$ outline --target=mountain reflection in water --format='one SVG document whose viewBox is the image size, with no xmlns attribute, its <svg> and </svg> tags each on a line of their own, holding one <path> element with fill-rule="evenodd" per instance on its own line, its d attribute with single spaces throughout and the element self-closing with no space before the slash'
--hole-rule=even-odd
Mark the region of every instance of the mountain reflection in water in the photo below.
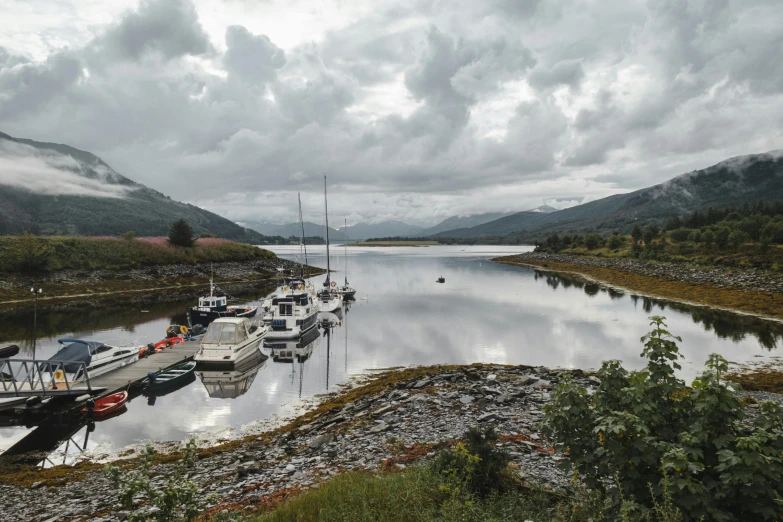
<svg viewBox="0 0 783 522">
<path fill-rule="evenodd" d="M 437 246 L 423 248 L 348 248 L 350 282 L 357 290 L 356 302 L 344 304 L 341 314 L 320 316 L 322 324 L 301 340 L 263 345 L 259 351 L 270 358 L 263 362 L 256 358 L 226 373 L 197 369 L 195 380 L 170 393 L 154 397 L 133 397 L 122 415 L 94 425 L 87 439 L 87 451 L 115 449 L 144 441 L 182 440 L 192 436 L 222 438 L 233 435 L 261 420 L 293 414 L 304 399 L 330 391 L 366 370 L 409 365 L 491 363 L 597 368 L 604 359 L 621 359 L 628 368 L 642 367 L 640 337 L 649 330 L 648 315 L 666 315 L 670 331 L 682 337 L 683 377 L 688 381 L 700 372 L 709 354 L 715 351 L 731 361 L 745 362 L 775 354 L 783 336 L 782 324 L 738 314 L 639 296 L 573 277 L 489 262 L 492 257 L 524 251 L 526 247 L 459 247 Z M 57 350 L 57 337 L 150 342 L 161 340 L 169 323 L 182 323 L 191 301 L 139 307 L 135 305 L 39 314 L 38 357 L 49 357 Z M 88 426 L 77 419 L 49 419 L 40 433 L 25 439 L 41 422 L 10 418 L 7 412 L 0 413 L 0 450 L 22 441 L 20 448 L 56 449 L 51 462 L 61 462 L 63 450 L 77 458 Z M 5 316 L 0 323 L 0 343 L 31 347 L 32 316 Z M 324 246 L 308 248 L 310 265 L 325 266 Z M 273 247 L 280 256 L 295 260 L 299 247 Z M 260 301 L 275 288 L 240 298 L 237 304 Z M 343 268 L 343 249 L 333 249 L 332 267 Z M 447 283 L 434 283 L 441 274 Z M 79 435 L 74 439 L 70 434 L 76 427 Z M 20 354 L 30 358 L 31 350 Z"/>
</svg>

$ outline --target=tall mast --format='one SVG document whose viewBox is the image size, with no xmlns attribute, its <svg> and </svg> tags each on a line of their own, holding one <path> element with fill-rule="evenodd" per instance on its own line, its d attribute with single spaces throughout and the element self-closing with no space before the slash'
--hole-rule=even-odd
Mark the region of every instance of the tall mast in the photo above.
<svg viewBox="0 0 783 522">
<path fill-rule="evenodd" d="M 344 219 L 344 256 L 345 260 L 344 261 L 345 267 L 344 272 L 345 282 L 345 286 L 348 286 L 347 273 L 347 219 Z"/>
<path fill-rule="evenodd" d="M 304 253 L 305 263 L 301 267 L 300 271 L 300 275 L 304 280 L 304 266 L 308 264 L 307 258 L 306 243 L 303 221 L 303 218 L 301 204 L 301 197 L 299 192 L 298 195 L 299 215 L 301 232 L 300 239 L 300 243 L 304 248 Z"/>
<path fill-rule="evenodd" d="M 213 297 L 214 281 L 213 283 L 214 278 L 214 274 L 213 265 L 211 262 L 211 267 L 210 286 L 210 297 Z"/>
<path fill-rule="evenodd" d="M 330 284 L 330 268 L 329 245 L 329 236 L 328 213 L 327 193 L 326 182 L 326 177 L 324 174 L 324 187 L 325 209 L 326 240 L 326 246 L 327 268 L 327 274 L 326 283 L 327 291 Z"/>
</svg>

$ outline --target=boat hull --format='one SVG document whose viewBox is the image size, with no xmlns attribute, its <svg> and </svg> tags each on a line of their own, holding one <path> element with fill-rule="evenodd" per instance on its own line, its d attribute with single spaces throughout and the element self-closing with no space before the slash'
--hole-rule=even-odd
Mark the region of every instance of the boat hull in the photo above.
<svg viewBox="0 0 783 522">
<path fill-rule="evenodd" d="M 299 337 L 316 326 L 318 321 L 318 312 L 315 312 L 303 319 L 286 318 L 282 323 L 280 318 L 272 319 L 270 329 L 266 336 L 266 339 L 293 339 Z"/>
<path fill-rule="evenodd" d="M 224 311 L 203 311 L 196 308 L 191 308 L 188 313 L 188 316 L 191 326 L 199 324 L 205 327 L 218 318 L 227 317 L 238 317 L 251 318 L 256 316 L 258 310 L 258 306 L 246 307 L 246 311 L 242 311 L 243 309 L 234 309 L 230 308 Z"/>
</svg>

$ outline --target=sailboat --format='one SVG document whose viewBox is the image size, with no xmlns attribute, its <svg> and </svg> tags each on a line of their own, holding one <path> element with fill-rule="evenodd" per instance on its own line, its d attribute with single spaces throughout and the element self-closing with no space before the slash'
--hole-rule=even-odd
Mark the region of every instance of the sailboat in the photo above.
<svg viewBox="0 0 783 522">
<path fill-rule="evenodd" d="M 344 253 L 345 265 L 344 274 L 345 278 L 344 281 L 344 285 L 337 288 L 337 293 L 343 297 L 343 299 L 350 300 L 354 299 L 356 290 L 350 286 L 347 277 L 347 220 L 345 220 L 344 225 Z"/>
<path fill-rule="evenodd" d="M 268 312 L 264 317 L 264 322 L 270 325 L 271 329 L 267 335 L 267 339 L 290 339 L 297 338 L 310 329 L 317 325 L 319 302 L 311 293 L 306 290 L 306 282 L 304 278 L 304 267 L 307 263 L 306 245 L 305 248 L 305 265 L 300 266 L 300 276 L 288 278 L 283 287 L 283 292 L 272 296 L 264 306 L 268 308 Z M 299 211 L 302 243 L 304 246 L 304 230 L 301 209 L 301 200 L 299 197 Z"/>
<path fill-rule="evenodd" d="M 325 219 L 326 237 L 326 248 L 327 268 L 326 279 L 323 284 L 324 288 L 318 295 L 318 299 L 320 303 L 320 308 L 321 312 L 332 312 L 341 307 L 342 297 L 336 291 L 336 282 L 331 281 L 329 242 L 328 209 L 326 186 L 326 176 L 324 176 Z"/>
</svg>

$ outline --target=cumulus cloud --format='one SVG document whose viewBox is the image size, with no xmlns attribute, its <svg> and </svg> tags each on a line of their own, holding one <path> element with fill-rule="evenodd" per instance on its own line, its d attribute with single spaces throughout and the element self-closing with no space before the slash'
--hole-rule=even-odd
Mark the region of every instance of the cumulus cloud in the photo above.
<svg viewBox="0 0 783 522">
<path fill-rule="evenodd" d="M 25 34 L 58 35 L 59 46 L 48 42 L 47 55 L 40 59 L 42 45 L 11 31 L 0 38 L 0 120 L 9 134 L 65 143 L 96 153 L 129 178 L 236 219 L 287 221 L 295 216 L 295 191 L 318 207 L 321 175 L 327 173 L 333 189 L 329 209 L 357 220 L 395 219 L 426 224 L 455 214 L 523 210 L 554 198 L 585 201 L 658 183 L 668 178 L 730 157 L 783 148 L 783 63 L 777 57 L 783 41 L 783 3 L 766 1 L 611 0 L 587 5 L 577 0 L 554 2 L 506 0 L 437 2 L 402 0 L 396 3 L 288 0 L 225 3 L 208 0 L 142 0 L 110 21 L 97 22 L 77 3 L 69 4 L 69 32 L 58 26 L 58 17 L 25 18 Z M 2 6 L 0 14 L 12 15 L 15 7 Z"/>
<path fill-rule="evenodd" d="M 96 165 L 87 172 L 83 165 L 70 156 L 53 151 L 43 151 L 27 145 L 0 138 L 0 185 L 22 189 L 45 195 L 90 196 L 108 198 L 124 198 L 134 187 L 115 183 L 115 175 L 102 165 Z"/>
</svg>

